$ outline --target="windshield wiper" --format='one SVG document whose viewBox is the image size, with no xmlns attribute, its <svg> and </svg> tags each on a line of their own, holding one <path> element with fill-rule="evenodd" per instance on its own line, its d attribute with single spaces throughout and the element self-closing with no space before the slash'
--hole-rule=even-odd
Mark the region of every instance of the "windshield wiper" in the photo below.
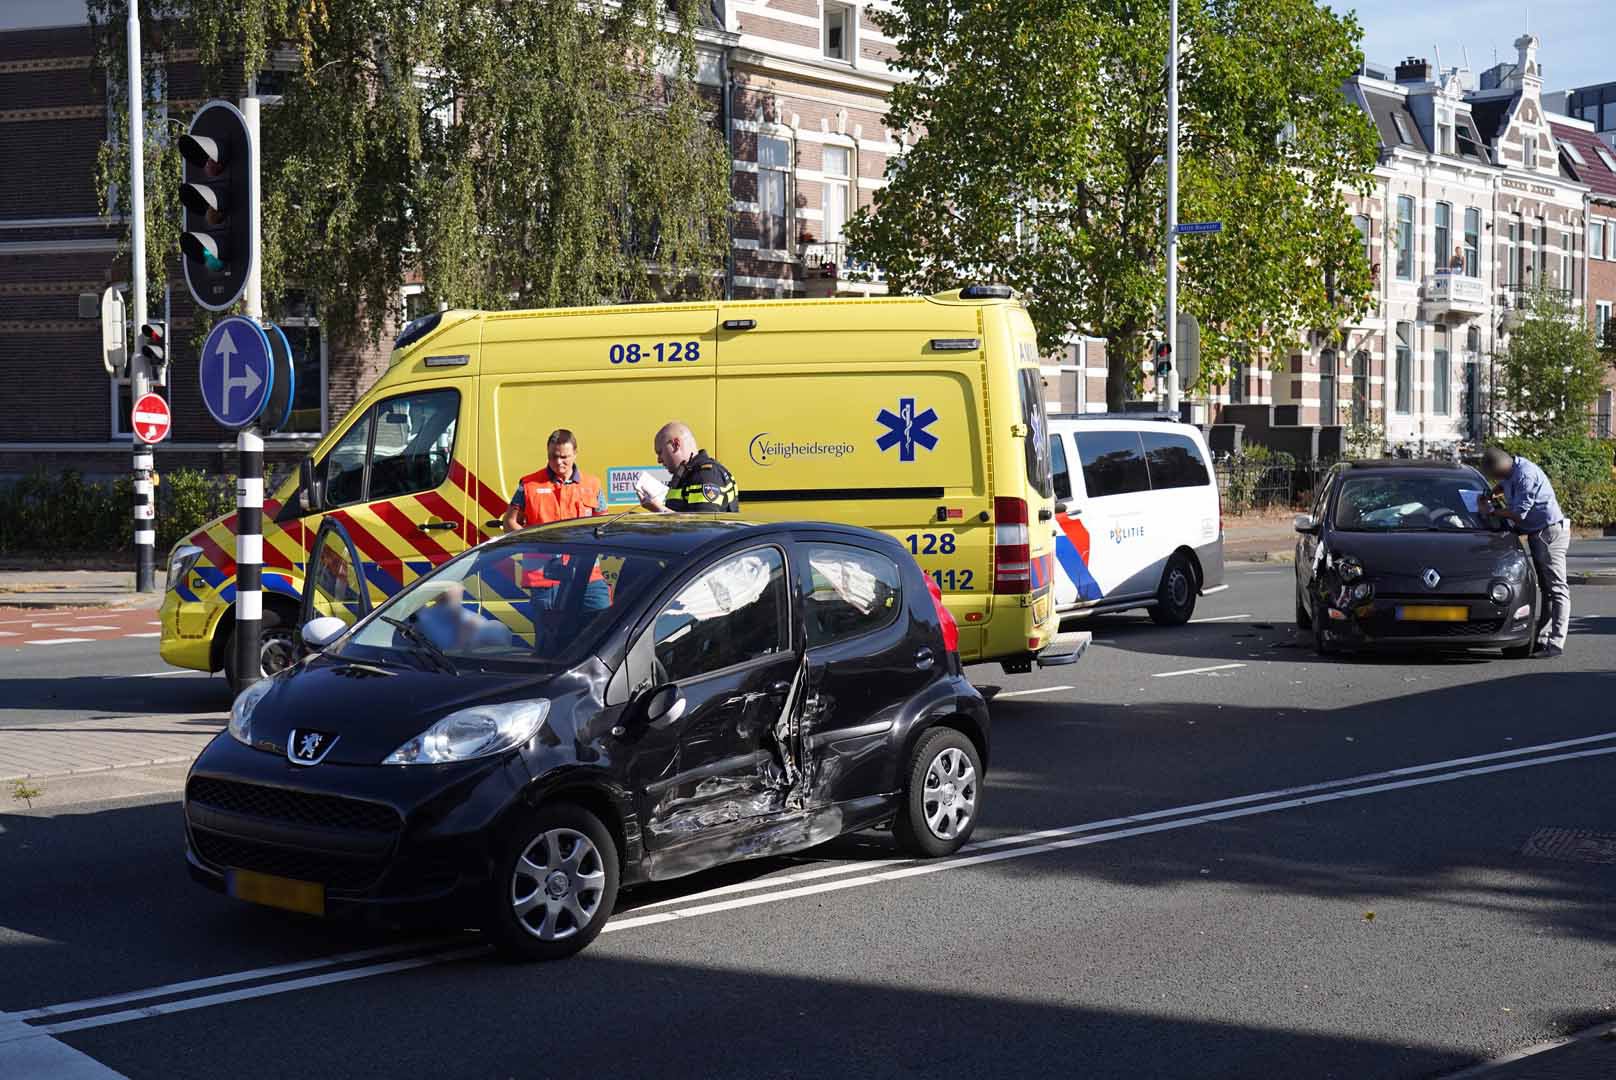
<svg viewBox="0 0 1616 1080">
<path fill-rule="evenodd" d="M 446 652 L 415 626 L 403 621 L 387 616 L 378 616 L 381 620 L 397 629 L 406 639 L 417 647 L 417 651 L 431 658 L 436 666 L 452 676 L 458 676 L 458 669 Z"/>
</svg>

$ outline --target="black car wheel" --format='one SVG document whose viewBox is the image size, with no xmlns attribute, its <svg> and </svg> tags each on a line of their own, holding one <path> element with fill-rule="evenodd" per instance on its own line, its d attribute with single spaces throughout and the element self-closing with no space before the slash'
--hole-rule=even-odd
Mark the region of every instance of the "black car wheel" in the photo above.
<svg viewBox="0 0 1616 1080">
<path fill-rule="evenodd" d="M 1331 656 L 1338 651 L 1336 645 L 1329 640 L 1327 630 L 1327 623 L 1328 617 L 1325 604 L 1316 602 L 1311 622 L 1313 632 L 1315 653 L 1320 656 Z"/>
<path fill-rule="evenodd" d="M 1301 586 L 1297 584 L 1295 591 L 1295 615 L 1297 628 L 1304 631 L 1311 630 L 1313 625 L 1312 618 L 1306 606 Z"/>
<path fill-rule="evenodd" d="M 598 936 L 614 909 L 619 879 L 618 852 L 610 832 L 594 814 L 576 805 L 561 803 L 545 806 L 523 818 L 507 833 L 487 900 L 484 928 L 502 954 L 517 960 L 555 960 L 579 952 Z"/>
<path fill-rule="evenodd" d="M 1197 591 L 1194 569 L 1183 555 L 1174 555 L 1167 564 L 1158 591 L 1157 603 L 1148 610 L 1153 621 L 1159 625 L 1175 626 L 1185 624 L 1192 616 L 1195 608 Z"/>
<path fill-rule="evenodd" d="M 894 821 L 893 832 L 900 849 L 919 857 L 939 857 L 953 854 L 965 844 L 974 829 L 980 808 L 982 767 L 975 746 L 963 733 L 951 728 L 934 728 L 922 735 L 913 752 L 902 806 Z"/>
<path fill-rule="evenodd" d="M 275 609 L 265 605 L 262 611 L 260 626 L 260 677 L 269 677 L 292 665 L 298 659 L 297 638 L 292 627 L 286 623 Z M 224 669 L 231 693 L 239 693 L 243 688 L 236 660 L 237 630 L 233 627 L 225 644 Z"/>
</svg>

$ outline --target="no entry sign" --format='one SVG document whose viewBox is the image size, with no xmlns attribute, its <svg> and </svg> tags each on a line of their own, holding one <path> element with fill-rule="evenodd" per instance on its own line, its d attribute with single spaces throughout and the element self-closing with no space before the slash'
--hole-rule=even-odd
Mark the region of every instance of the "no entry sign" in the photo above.
<svg viewBox="0 0 1616 1080">
<path fill-rule="evenodd" d="M 137 439 L 148 444 L 153 444 L 168 438 L 171 426 L 171 414 L 168 402 L 156 393 L 147 393 L 135 402 L 132 411 L 132 429 Z"/>
</svg>

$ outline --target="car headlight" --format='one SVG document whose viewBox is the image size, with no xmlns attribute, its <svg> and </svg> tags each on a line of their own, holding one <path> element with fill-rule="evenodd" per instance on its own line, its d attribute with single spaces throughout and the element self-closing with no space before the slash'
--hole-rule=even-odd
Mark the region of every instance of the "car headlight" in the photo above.
<svg viewBox="0 0 1616 1080">
<path fill-rule="evenodd" d="M 1500 604 L 1506 604 L 1510 598 L 1511 592 L 1509 586 L 1502 582 L 1496 582 L 1491 586 L 1489 595 L 1494 602 Z"/>
<path fill-rule="evenodd" d="M 1367 583 L 1360 582 L 1352 588 L 1352 596 L 1354 600 L 1362 602 L 1371 598 L 1374 591 L 1373 586 Z"/>
<path fill-rule="evenodd" d="M 173 591 L 190 573 L 203 554 L 201 549 L 193 545 L 183 544 L 176 546 L 171 553 L 167 571 L 166 588 Z"/>
<path fill-rule="evenodd" d="M 1338 575 L 1343 581 L 1350 582 L 1355 581 L 1363 576 L 1363 567 L 1361 562 L 1356 556 L 1346 555 L 1337 559 L 1336 566 Z"/>
<path fill-rule="evenodd" d="M 549 700 L 536 700 L 477 706 L 451 713 L 405 743 L 384 759 L 383 763 L 400 765 L 449 763 L 468 760 L 498 753 L 527 741 L 539 730 L 549 712 Z"/>
<path fill-rule="evenodd" d="M 273 684 L 271 679 L 263 679 L 256 682 L 238 695 L 232 705 L 228 730 L 232 737 L 246 745 L 251 745 L 251 716 L 256 706 L 272 688 Z"/>
</svg>

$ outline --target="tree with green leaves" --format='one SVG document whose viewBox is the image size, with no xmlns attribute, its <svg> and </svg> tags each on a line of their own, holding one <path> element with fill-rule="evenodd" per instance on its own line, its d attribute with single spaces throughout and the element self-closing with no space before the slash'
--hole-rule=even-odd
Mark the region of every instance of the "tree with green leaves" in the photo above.
<svg viewBox="0 0 1616 1080">
<path fill-rule="evenodd" d="M 261 71 L 277 68 L 279 102 L 262 109 L 263 277 L 266 298 L 293 286 L 317 296 L 322 318 L 338 334 L 361 328 L 378 337 L 396 316 L 400 284 L 418 272 L 430 300 L 471 307 L 566 306 L 716 295 L 727 250 L 728 153 L 696 84 L 696 0 L 147 0 L 148 86 L 158 86 L 179 49 L 195 49 L 208 94 L 235 98 Z M 153 121 L 146 183 L 152 282 L 161 283 L 164 259 L 177 252 L 179 161 L 171 146 L 190 117 Z M 125 0 L 89 0 L 110 82 L 123 81 Z M 127 149 L 114 141 L 102 155 L 103 180 L 127 176 Z"/>
<path fill-rule="evenodd" d="M 1510 330 L 1504 350 L 1494 358 L 1500 398 L 1495 402 L 1500 428 L 1514 435 L 1536 439 L 1586 434 L 1589 410 L 1603 386 L 1606 361 L 1601 357 L 1583 311 L 1562 291 L 1538 287 L 1527 296 Z"/>
<path fill-rule="evenodd" d="M 1137 358 L 1148 335 L 1161 329 L 1164 298 L 1167 0 L 1028 0 L 1024 3 L 897 0 L 891 10 L 872 13 L 898 47 L 897 66 L 914 76 L 893 92 L 887 124 L 918 141 L 888 165 L 888 184 L 847 230 L 857 256 L 878 262 L 898 290 L 932 291 L 975 278 L 1006 282 L 1023 291 L 1044 347 L 1051 350 L 1076 330 L 1106 338 L 1110 362 L 1106 403 L 1117 409 L 1137 382 Z M 1180 247 L 1180 306 L 1202 322 L 1202 388 L 1224 381 L 1232 363 L 1277 360 L 1313 330 L 1334 334 L 1365 311 L 1372 284 L 1361 238 L 1351 223 L 1345 196 L 1368 189 L 1378 144 L 1367 118 L 1341 91 L 1360 63 L 1358 24 L 1308 0 L 1181 0 L 1179 216 L 1223 221 L 1221 235 L 1188 238 Z"/>
</svg>

